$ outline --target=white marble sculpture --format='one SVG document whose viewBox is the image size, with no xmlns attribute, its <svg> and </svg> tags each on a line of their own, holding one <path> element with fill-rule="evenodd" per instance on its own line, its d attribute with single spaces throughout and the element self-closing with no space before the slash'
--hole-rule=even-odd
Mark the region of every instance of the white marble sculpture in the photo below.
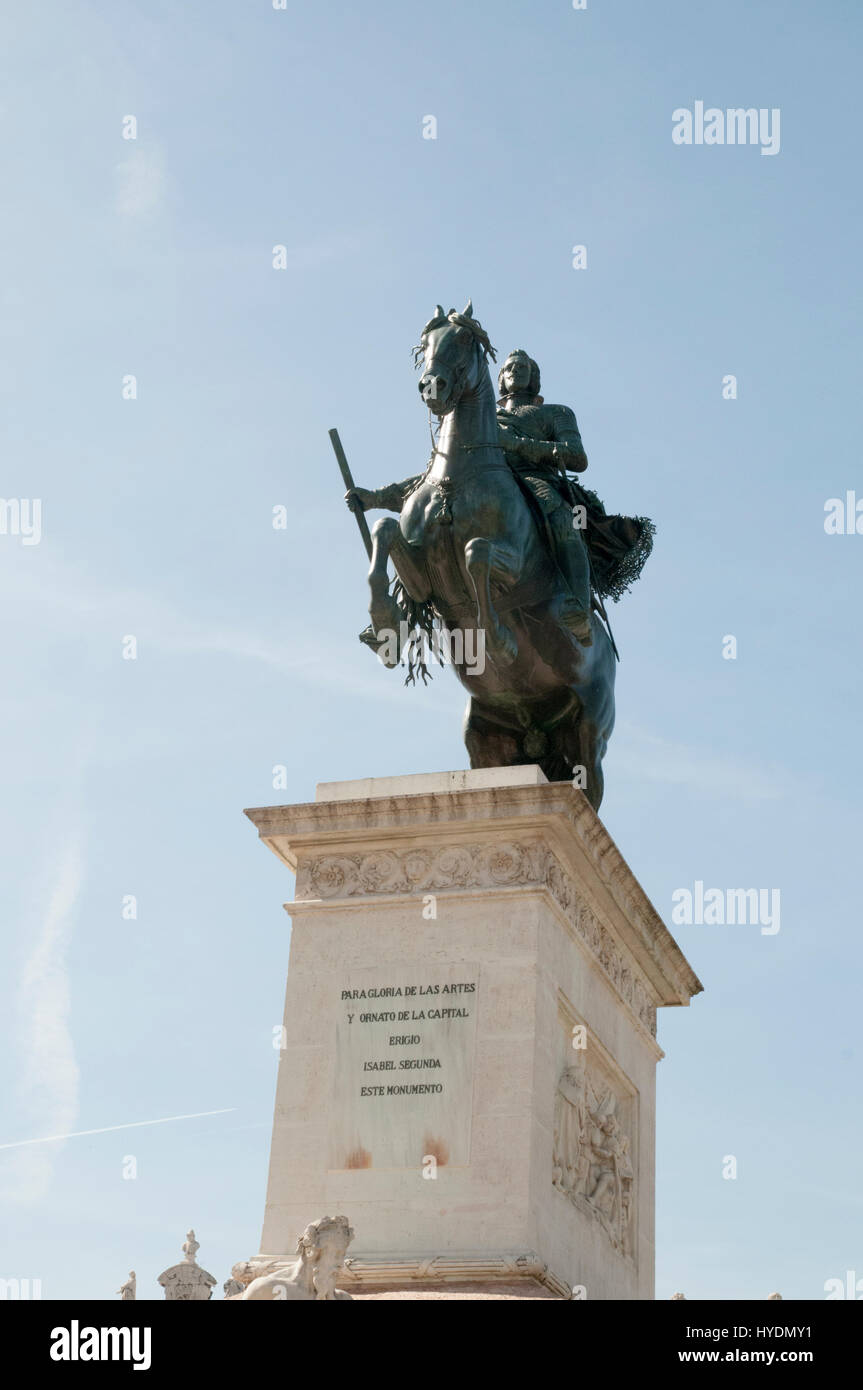
<svg viewBox="0 0 863 1390">
<path fill-rule="evenodd" d="M 194 1230 L 190 1230 L 182 1247 L 184 1258 L 182 1262 L 168 1268 L 158 1276 L 158 1283 L 164 1288 L 166 1301 L 206 1301 L 212 1298 L 212 1290 L 216 1283 L 216 1278 L 197 1264 L 195 1256 L 200 1244 L 195 1239 Z"/>
<path fill-rule="evenodd" d="M 185 1242 L 182 1247 L 183 1252 L 187 1261 L 191 1263 L 195 1263 L 196 1252 L 200 1247 L 200 1243 L 196 1241 L 194 1229 L 190 1229 L 187 1233 Z"/>
<path fill-rule="evenodd" d="M 580 1204 L 584 1203 L 603 1227 L 614 1247 L 624 1253 L 628 1251 L 632 1210 L 634 1173 L 629 1136 L 624 1133 L 617 1113 L 618 1101 L 614 1094 L 598 1077 L 590 1075 L 585 1052 L 579 1052 L 575 1062 L 564 1070 L 560 1078 L 555 1103 L 553 1162 L 552 1180 L 555 1187 Z"/>
<path fill-rule="evenodd" d="M 315 1300 L 349 1300 L 351 1295 L 336 1288 L 337 1279 L 343 1268 L 347 1249 L 355 1234 L 346 1216 L 325 1217 L 307 1227 L 298 1240 L 296 1260 L 283 1262 L 268 1266 L 265 1273 L 251 1279 L 242 1295 L 244 1301 Z M 235 1266 L 231 1274 L 243 1282 L 242 1275 L 253 1272 L 251 1266 Z"/>
<path fill-rule="evenodd" d="M 118 1292 L 122 1301 L 136 1301 L 136 1276 L 135 1271 L 131 1271 L 127 1280 Z"/>
</svg>

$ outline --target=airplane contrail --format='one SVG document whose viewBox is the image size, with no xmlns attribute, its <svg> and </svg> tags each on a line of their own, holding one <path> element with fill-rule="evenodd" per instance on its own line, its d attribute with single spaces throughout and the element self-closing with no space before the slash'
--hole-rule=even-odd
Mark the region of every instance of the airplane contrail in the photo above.
<svg viewBox="0 0 863 1390">
<path fill-rule="evenodd" d="M 136 1122 L 87 1130 L 59 1135 L 0 1144 L 0 1150 L 10 1149 L 30 1145 L 52 1142 L 91 1135 L 138 1127 L 155 1125 L 170 1122 L 234 1112 L 236 1107 L 229 1108 Z"/>
</svg>

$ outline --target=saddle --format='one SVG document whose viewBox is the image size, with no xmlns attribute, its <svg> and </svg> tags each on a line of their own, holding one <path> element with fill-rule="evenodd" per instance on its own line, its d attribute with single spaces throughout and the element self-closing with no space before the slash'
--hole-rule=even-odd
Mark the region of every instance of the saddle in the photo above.
<svg viewBox="0 0 863 1390">
<path fill-rule="evenodd" d="M 648 518 L 608 514 L 598 495 L 567 474 L 575 504 L 585 507 L 587 522 L 583 535 L 590 561 L 592 589 L 600 599 L 611 598 L 617 601 L 637 580 L 652 549 L 656 525 Z M 511 467 L 511 471 L 533 515 L 551 558 L 555 560 L 557 543 L 549 518 L 558 505 L 570 506 L 569 498 L 563 492 L 563 481 L 535 477 Z"/>
</svg>

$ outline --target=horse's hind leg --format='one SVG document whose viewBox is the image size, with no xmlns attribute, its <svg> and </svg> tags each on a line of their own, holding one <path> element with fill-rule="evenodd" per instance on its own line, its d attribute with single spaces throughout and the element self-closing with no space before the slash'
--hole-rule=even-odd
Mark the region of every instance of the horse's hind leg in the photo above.
<svg viewBox="0 0 863 1390">
<path fill-rule="evenodd" d="M 469 755 L 471 768 L 503 767 L 516 765 L 524 761 L 521 755 L 518 737 L 515 733 L 485 719 L 480 712 L 474 699 L 470 699 L 465 714 L 463 729 L 464 742 Z"/>
<path fill-rule="evenodd" d="M 596 726 L 581 719 L 579 723 L 578 738 L 578 756 L 573 765 L 573 777 L 576 785 L 582 785 L 587 797 L 594 809 L 598 811 L 604 794 L 604 778 L 602 763 L 607 747 L 607 740 Z"/>
<path fill-rule="evenodd" d="M 551 737 L 550 780 L 573 780 L 574 785 L 582 789 L 595 810 L 599 809 L 604 793 L 604 778 L 602 763 L 607 747 L 609 730 L 601 726 L 583 710 L 575 712 L 562 721 Z"/>
<path fill-rule="evenodd" d="M 486 651 L 491 661 L 502 668 L 511 665 L 518 653 L 518 645 L 512 632 L 499 618 L 493 602 L 491 589 L 493 580 L 513 582 L 516 576 L 512 553 L 487 538 L 472 538 L 465 547 L 465 565 L 473 586 L 477 602 L 477 620 L 479 629 L 484 631 Z"/>
</svg>

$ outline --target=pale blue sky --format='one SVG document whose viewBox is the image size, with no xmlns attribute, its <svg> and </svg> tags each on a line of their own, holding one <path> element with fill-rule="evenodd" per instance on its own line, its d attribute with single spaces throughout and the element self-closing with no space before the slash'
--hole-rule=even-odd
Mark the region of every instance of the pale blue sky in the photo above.
<svg viewBox="0 0 863 1390">
<path fill-rule="evenodd" d="M 541 361 L 545 397 L 575 408 L 591 461 L 588 479 L 610 507 L 654 517 L 658 540 L 640 585 L 612 614 L 622 659 L 603 819 L 666 922 L 676 887 L 780 887 L 782 929 L 678 927 L 675 935 L 707 988 L 690 1009 L 660 1014 L 656 1296 L 823 1297 L 824 1280 L 863 1270 L 860 1081 L 860 537 L 824 535 L 824 500 L 862 486 L 858 417 L 860 7 L 851 0 L 730 0 L 710 7 L 683 0 L 591 0 L 585 13 L 563 0 L 295 5 L 280 13 L 266 0 L 55 2 L 4 14 L 2 296 L 3 497 L 43 499 L 42 544 L 2 535 L 2 872 L 5 951 L 0 1143 L 225 1108 L 232 1113 L 1 1151 L 0 1277 L 41 1278 L 45 1296 L 110 1297 L 133 1267 L 146 1298 L 194 1224 L 202 1263 L 221 1280 L 258 1247 L 289 936 L 290 875 L 258 843 L 242 807 L 313 798 L 315 781 L 462 767 L 461 690 L 446 671 L 426 690 L 405 690 L 355 639 L 365 620 L 364 553 L 342 495 L 326 429 L 338 425 L 359 482 L 372 487 L 420 469 L 429 441 L 408 352 L 435 303 L 473 305 L 498 349 L 524 346 Z M 673 145 L 671 111 L 694 104 L 781 108 L 781 151 Z M 272 791 L 273 764 L 288 766 L 288 792 Z M 138 921 L 121 920 L 123 894 L 138 896 Z M 573 244 L 588 245 L 588 269 L 571 269 Z M 138 376 L 138 400 L 120 398 L 124 374 Z M 739 399 L 722 400 L 724 374 L 738 375 Z M 287 531 L 270 526 L 277 503 L 290 505 Z M 271 269 L 273 245 L 288 247 L 288 270 Z M 138 637 L 138 661 L 121 659 L 124 635 Z M 738 660 L 722 660 L 724 635 L 738 637 Z M 137 141 L 120 138 L 125 115 L 138 118 Z M 426 114 L 438 118 L 438 140 L 421 139 Z M 721 1178 L 726 1154 L 738 1157 L 737 1181 Z M 138 1179 L 122 1180 L 124 1155 L 137 1157 Z"/>
</svg>

